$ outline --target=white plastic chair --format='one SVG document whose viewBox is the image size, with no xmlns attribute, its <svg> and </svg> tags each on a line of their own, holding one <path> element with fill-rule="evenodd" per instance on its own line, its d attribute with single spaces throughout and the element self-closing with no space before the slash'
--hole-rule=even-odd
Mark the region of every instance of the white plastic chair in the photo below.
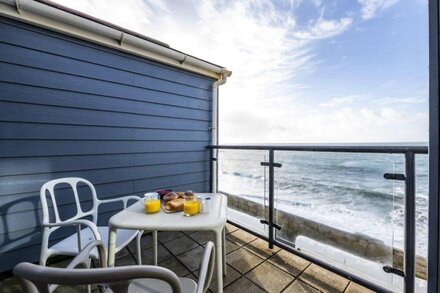
<svg viewBox="0 0 440 293">
<path fill-rule="evenodd" d="M 187 278 L 178 278 L 175 273 L 165 268 L 156 266 L 131 266 L 106 268 L 106 260 L 104 247 L 102 241 L 94 241 L 86 246 L 81 253 L 77 255 L 67 268 L 57 268 L 45 267 L 29 263 L 20 263 L 14 268 L 13 272 L 19 279 L 24 292 L 27 293 L 48 293 L 53 285 L 86 285 L 97 284 L 106 286 L 109 289 L 104 292 L 123 293 L 153 292 L 170 293 L 203 293 L 207 291 L 213 275 L 215 258 L 214 249 L 214 245 L 211 241 L 207 243 L 201 261 L 199 268 L 199 277 L 197 283 L 191 279 Z M 99 256 L 100 263 L 103 268 L 85 269 L 74 269 L 81 265 L 86 266 L 91 252 L 97 249 Z"/>
<path fill-rule="evenodd" d="M 125 209 L 129 200 L 139 200 L 138 196 L 127 196 L 119 198 L 106 200 L 101 200 L 97 198 L 96 191 L 92 183 L 85 179 L 74 177 L 69 177 L 52 180 L 46 183 L 41 187 L 40 194 L 43 216 L 42 224 L 43 229 L 40 259 L 40 265 L 45 266 L 48 258 L 57 255 L 62 255 L 75 256 L 90 242 L 96 240 L 101 240 L 107 250 L 108 244 L 108 238 L 109 230 L 107 226 L 97 226 L 98 216 L 98 208 L 102 204 L 117 202 L 122 202 Z M 55 186 L 61 184 L 68 184 L 72 188 L 76 205 L 77 213 L 68 219 L 61 220 L 55 194 Z M 120 251 L 135 238 L 137 238 L 137 256 L 138 264 L 141 265 L 141 252 L 140 241 L 143 231 L 129 230 L 120 229 L 117 234 L 116 252 Z M 86 212 L 82 209 L 78 192 L 78 184 L 85 184 L 90 190 L 92 194 L 93 205 L 91 209 Z M 67 226 L 76 226 L 77 232 L 49 247 L 49 241 L 50 235 L 58 229 Z M 51 200 L 54 220 L 50 221 L 49 208 L 47 198 L 49 195 Z M 91 252 L 91 257 L 98 259 L 98 252 L 95 250 Z M 92 220 L 83 219 L 90 216 Z M 87 227 L 82 230 L 82 226 Z"/>
</svg>

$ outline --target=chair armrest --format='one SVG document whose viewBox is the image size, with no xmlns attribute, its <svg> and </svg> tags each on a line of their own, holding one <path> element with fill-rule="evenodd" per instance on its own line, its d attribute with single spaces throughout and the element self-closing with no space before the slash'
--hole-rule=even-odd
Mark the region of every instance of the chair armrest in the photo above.
<svg viewBox="0 0 440 293">
<path fill-rule="evenodd" d="M 140 200 L 140 197 L 133 195 L 129 196 L 127 196 L 110 199 L 99 199 L 97 205 L 98 203 L 98 207 L 101 204 L 105 204 L 110 203 L 123 201 L 123 207 L 124 209 L 128 207 L 127 206 L 129 200 L 133 200 L 137 201 Z"/>
<path fill-rule="evenodd" d="M 101 237 L 98 230 L 96 225 L 92 222 L 88 220 L 82 219 L 78 219 L 76 220 L 70 220 L 58 223 L 42 223 L 43 228 L 44 227 L 57 227 L 70 226 L 74 226 L 83 225 L 89 228 L 92 232 L 96 240 L 101 240 Z"/>
<path fill-rule="evenodd" d="M 69 269 L 73 269 L 79 265 L 82 264 L 87 266 L 88 262 L 90 258 L 90 254 L 93 249 L 97 248 L 98 250 L 99 257 L 100 267 L 106 267 L 107 263 L 105 250 L 103 242 L 99 240 L 94 240 L 96 241 L 91 242 L 87 245 L 84 248 L 68 265 L 66 268 Z"/>
</svg>

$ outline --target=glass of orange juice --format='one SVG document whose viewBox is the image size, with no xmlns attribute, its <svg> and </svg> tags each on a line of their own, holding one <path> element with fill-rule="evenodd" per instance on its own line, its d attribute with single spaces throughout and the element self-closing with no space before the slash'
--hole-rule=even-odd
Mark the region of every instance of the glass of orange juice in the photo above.
<svg viewBox="0 0 440 293">
<path fill-rule="evenodd" d="M 160 208 L 160 202 L 159 195 L 156 193 L 146 193 L 144 196 L 143 202 L 144 206 L 144 209 L 147 214 L 153 214 L 159 212 Z"/>
<path fill-rule="evenodd" d="M 199 202 L 195 200 L 187 200 L 184 204 L 184 215 L 187 216 L 193 216 L 198 214 L 199 212 Z"/>
</svg>

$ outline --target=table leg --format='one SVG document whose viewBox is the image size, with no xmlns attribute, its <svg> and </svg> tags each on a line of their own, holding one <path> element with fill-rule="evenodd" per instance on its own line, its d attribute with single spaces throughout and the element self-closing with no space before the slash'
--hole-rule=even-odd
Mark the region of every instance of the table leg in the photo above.
<svg viewBox="0 0 440 293">
<path fill-rule="evenodd" d="M 223 228 L 222 237 L 222 247 L 223 259 L 223 274 L 225 277 L 227 273 L 226 256 L 226 246 L 225 231 L 225 227 Z"/>
<path fill-rule="evenodd" d="M 222 293 L 223 291 L 223 248 L 223 230 L 221 229 L 215 231 L 215 243 L 216 263 L 216 267 L 217 287 L 217 291 L 215 292 Z"/>
<path fill-rule="evenodd" d="M 116 239 L 116 235 L 117 229 L 110 226 L 109 228 L 109 232 L 108 251 L 108 267 L 112 267 L 115 266 L 115 251 Z"/>
<path fill-rule="evenodd" d="M 153 263 L 156 267 L 158 263 L 158 256 L 157 239 L 157 231 L 153 231 L 152 233 L 153 243 Z"/>
</svg>

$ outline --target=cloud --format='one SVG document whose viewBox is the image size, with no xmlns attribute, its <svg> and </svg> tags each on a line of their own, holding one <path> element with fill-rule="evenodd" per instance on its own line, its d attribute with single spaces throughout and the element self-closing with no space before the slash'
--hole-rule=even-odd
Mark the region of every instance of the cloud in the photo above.
<svg viewBox="0 0 440 293">
<path fill-rule="evenodd" d="M 296 32 L 294 36 L 300 39 L 323 39 L 332 37 L 340 34 L 345 31 L 352 25 L 353 19 L 349 17 L 345 17 L 339 20 L 327 20 L 321 18 L 305 31 Z"/>
<path fill-rule="evenodd" d="M 400 110 L 390 107 L 381 107 L 377 108 L 371 107 L 354 108 L 350 107 L 338 107 L 322 109 L 298 104 L 295 108 L 285 109 L 281 108 L 275 109 L 267 109 L 266 116 L 260 115 L 254 116 L 254 111 L 240 111 L 228 113 L 225 117 L 237 126 L 222 130 L 229 138 L 228 143 L 236 144 L 245 143 L 310 143 L 366 143 L 389 142 L 417 142 L 426 141 L 428 130 L 428 113 L 423 111 L 415 113 Z M 239 119 L 242 114 L 245 120 Z M 248 119 L 250 123 L 242 123 Z M 236 124 L 241 122 L 243 125 Z"/>
<path fill-rule="evenodd" d="M 169 12 L 164 4 L 159 0 L 152 0 L 147 2 L 142 0 L 125 0 L 122 6 L 120 0 L 111 0 L 101 1 L 93 0 L 89 1 L 85 0 L 72 1 L 68 0 L 55 0 L 55 2 L 96 17 L 105 20 L 123 27 L 140 33 L 144 33 L 148 35 L 148 31 L 151 24 L 151 21 L 155 15 Z"/>
<path fill-rule="evenodd" d="M 293 11 L 307 1 L 299 0 L 269 1 L 259 0 L 245 1 L 201 0 L 173 1 L 159 1 L 125 0 L 122 6 L 120 0 L 75 0 L 56 0 L 58 2 L 170 44 L 174 48 L 227 67 L 233 71 L 233 75 L 220 90 L 220 143 L 360 142 L 426 140 L 427 128 L 427 114 L 423 112 L 411 113 L 394 109 L 392 101 L 381 103 L 362 108 L 354 107 L 355 102 L 363 100 L 361 96 L 353 95 L 337 97 L 318 105 L 304 99 L 304 93 L 312 94 L 314 90 L 298 83 L 299 78 L 322 67 L 326 60 L 320 60 L 315 49 L 320 42 L 345 33 L 353 26 L 354 16 L 328 19 L 323 17 L 323 2 L 319 0 L 314 1 L 315 16 L 307 21 L 309 25 L 300 27 Z M 394 4 L 396 0 L 379 1 L 360 0 L 362 18 L 368 19 Z"/>
<path fill-rule="evenodd" d="M 427 97 L 417 96 L 413 96 L 415 97 L 398 98 L 394 98 L 386 97 L 378 100 L 378 102 L 382 105 L 390 106 L 391 105 L 406 105 L 411 104 L 409 105 L 420 104 L 424 104 L 428 102 L 428 98 Z"/>
<path fill-rule="evenodd" d="M 339 97 L 331 99 L 330 100 L 319 104 L 320 106 L 325 107 L 333 107 L 337 106 L 350 104 L 354 102 L 355 100 L 359 100 L 361 96 L 357 95 L 351 95 L 349 96 Z"/>
<path fill-rule="evenodd" d="M 399 0 L 358 0 L 358 2 L 361 6 L 361 15 L 364 20 L 367 20 L 376 17 L 378 13 L 379 13 L 396 4 Z"/>
</svg>

